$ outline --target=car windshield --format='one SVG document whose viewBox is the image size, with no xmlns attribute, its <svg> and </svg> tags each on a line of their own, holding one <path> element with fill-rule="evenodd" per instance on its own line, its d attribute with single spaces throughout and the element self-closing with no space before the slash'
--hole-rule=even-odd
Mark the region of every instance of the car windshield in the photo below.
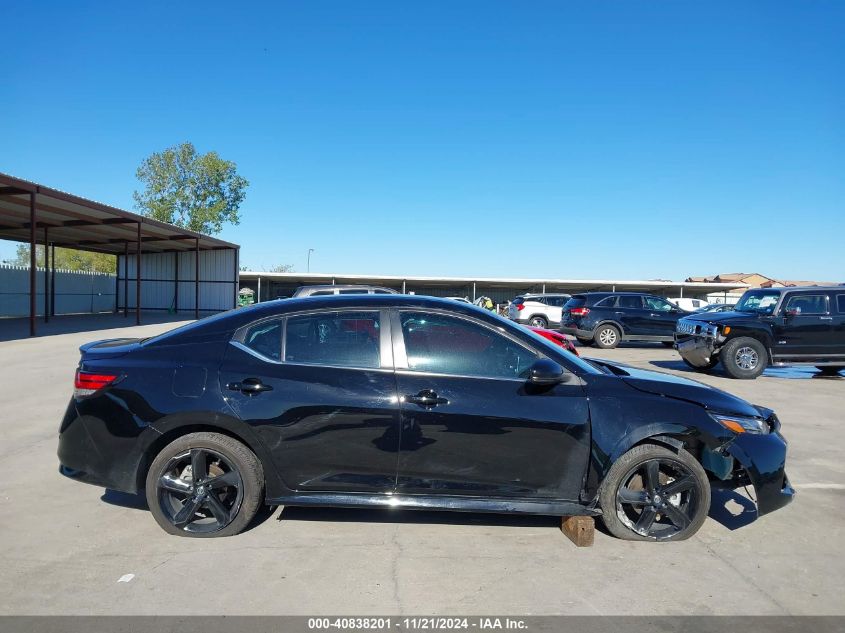
<svg viewBox="0 0 845 633">
<path fill-rule="evenodd" d="M 768 315 L 772 314 L 777 304 L 780 297 L 780 293 L 776 291 L 747 291 L 741 298 L 735 307 L 735 311 L 742 312 L 749 312 Z"/>
</svg>

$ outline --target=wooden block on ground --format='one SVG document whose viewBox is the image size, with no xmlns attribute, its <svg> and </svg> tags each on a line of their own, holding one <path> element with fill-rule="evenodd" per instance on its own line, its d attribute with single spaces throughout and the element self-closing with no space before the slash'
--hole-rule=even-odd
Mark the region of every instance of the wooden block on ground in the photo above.
<svg viewBox="0 0 845 633">
<path fill-rule="evenodd" d="M 594 530 L 595 532 L 594 518 L 590 516 L 565 516 L 561 518 L 561 530 L 577 547 L 588 547 L 593 545 L 594 541 Z"/>
</svg>

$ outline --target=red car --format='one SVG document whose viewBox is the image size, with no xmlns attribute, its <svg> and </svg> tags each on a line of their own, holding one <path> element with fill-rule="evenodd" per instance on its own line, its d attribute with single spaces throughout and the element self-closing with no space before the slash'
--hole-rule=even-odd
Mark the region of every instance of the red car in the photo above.
<svg viewBox="0 0 845 633">
<path fill-rule="evenodd" d="M 579 354 L 572 342 L 563 335 L 555 331 L 537 327 L 529 326 L 525 326 L 529 329 L 549 340 L 577 356 L 579 356 Z"/>
</svg>

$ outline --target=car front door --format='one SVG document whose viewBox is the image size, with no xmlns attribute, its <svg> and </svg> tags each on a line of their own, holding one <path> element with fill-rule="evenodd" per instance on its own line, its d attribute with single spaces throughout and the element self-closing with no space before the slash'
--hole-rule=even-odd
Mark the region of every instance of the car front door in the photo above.
<svg viewBox="0 0 845 633">
<path fill-rule="evenodd" d="M 504 332 L 470 318 L 442 313 L 399 310 L 393 313 L 392 326 L 397 385 L 401 410 L 401 435 L 396 493 L 578 500 L 589 455 L 589 406 L 579 380 L 537 390 L 526 384 L 526 371 L 541 355 Z"/>
<path fill-rule="evenodd" d="M 399 413 L 389 337 L 383 325 L 387 313 L 377 310 L 347 310 L 295 314 L 258 322 L 241 329 L 229 345 L 219 372 L 221 387 L 229 405 L 244 422 L 250 424 L 269 449 L 275 464 L 287 488 L 300 491 L 390 492 L 394 488 L 399 437 Z"/>
<path fill-rule="evenodd" d="M 795 293 L 786 295 L 778 312 L 774 319 L 773 328 L 775 338 L 773 354 L 785 360 L 805 356 L 817 356 L 836 353 L 832 348 L 833 316 L 828 295 L 822 292 L 816 293 Z"/>
<path fill-rule="evenodd" d="M 653 296 L 645 296 L 644 301 L 647 312 L 646 325 L 649 331 L 645 333 L 657 336 L 673 337 L 678 318 L 684 313 L 680 309 L 661 297 Z"/>
</svg>

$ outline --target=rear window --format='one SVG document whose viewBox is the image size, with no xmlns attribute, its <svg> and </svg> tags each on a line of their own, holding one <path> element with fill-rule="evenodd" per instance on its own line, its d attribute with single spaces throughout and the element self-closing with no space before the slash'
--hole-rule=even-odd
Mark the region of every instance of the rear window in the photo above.
<svg viewBox="0 0 845 633">
<path fill-rule="evenodd" d="M 570 310 L 573 308 L 581 307 L 585 305 L 586 299 L 583 295 L 575 295 L 570 298 L 567 302 L 564 307 L 565 309 Z"/>
<path fill-rule="evenodd" d="M 513 304 L 520 304 L 524 303 L 525 300 L 523 296 L 516 296 L 512 301 Z"/>
<path fill-rule="evenodd" d="M 617 307 L 621 308 L 636 309 L 642 309 L 643 306 L 642 302 L 642 298 L 639 296 L 623 295 L 618 296 Z"/>
<path fill-rule="evenodd" d="M 611 297 L 606 297 L 602 299 L 595 304 L 595 307 L 602 307 L 606 308 L 615 307 L 616 303 L 617 297 L 613 296 L 609 296 Z"/>
</svg>

